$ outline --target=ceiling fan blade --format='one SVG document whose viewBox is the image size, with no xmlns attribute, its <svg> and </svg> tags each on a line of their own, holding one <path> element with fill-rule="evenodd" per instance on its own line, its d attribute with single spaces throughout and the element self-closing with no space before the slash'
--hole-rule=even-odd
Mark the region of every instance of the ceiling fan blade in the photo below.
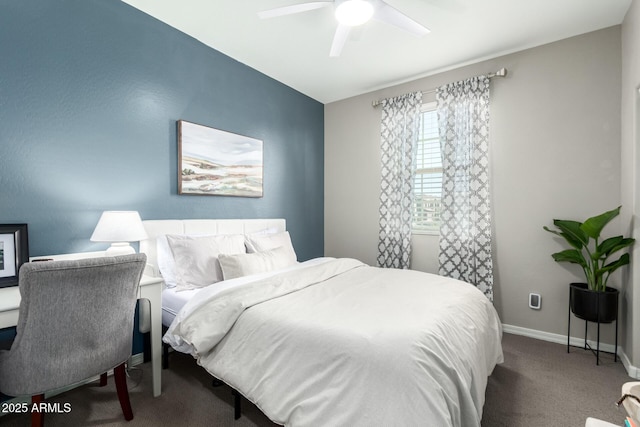
<svg viewBox="0 0 640 427">
<path fill-rule="evenodd" d="M 377 0 L 376 3 L 376 7 L 373 19 L 395 26 L 418 36 L 423 36 L 429 33 L 430 30 L 417 22 L 398 10 L 381 0 Z"/>
<path fill-rule="evenodd" d="M 339 24 L 336 30 L 333 41 L 331 47 L 330 53 L 330 57 L 339 57 L 343 47 L 348 37 L 351 27 L 346 25 Z"/>
<path fill-rule="evenodd" d="M 326 0 L 324 1 L 320 1 L 310 2 L 292 5 L 268 10 L 257 13 L 261 19 L 265 19 L 303 12 L 311 10 L 319 9 L 334 4 L 333 0 Z"/>
</svg>

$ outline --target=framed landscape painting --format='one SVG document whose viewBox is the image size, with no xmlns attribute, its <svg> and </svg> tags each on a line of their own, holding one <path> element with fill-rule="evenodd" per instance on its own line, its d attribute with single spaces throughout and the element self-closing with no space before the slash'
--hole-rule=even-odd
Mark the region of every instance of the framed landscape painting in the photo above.
<svg viewBox="0 0 640 427">
<path fill-rule="evenodd" d="M 254 197 L 263 197 L 263 142 L 260 140 L 216 129 L 182 120 L 178 120 L 178 190 L 178 194 Z"/>
<path fill-rule="evenodd" d="M 27 228 L 27 224 L 6 224 L 0 226 L 0 287 L 17 286 L 20 266 L 25 262 L 27 262 L 29 257 Z"/>
</svg>

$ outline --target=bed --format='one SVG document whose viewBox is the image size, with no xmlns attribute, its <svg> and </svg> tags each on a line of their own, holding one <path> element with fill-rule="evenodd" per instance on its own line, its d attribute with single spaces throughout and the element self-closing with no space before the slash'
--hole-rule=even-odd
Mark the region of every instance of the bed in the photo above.
<svg viewBox="0 0 640 427">
<path fill-rule="evenodd" d="M 169 327 L 163 339 L 178 351 L 190 354 L 214 377 L 228 384 L 256 405 L 275 423 L 290 426 L 357 426 L 390 425 L 479 426 L 488 378 L 496 364 L 502 362 L 501 325 L 493 306 L 480 291 L 467 283 L 421 272 L 370 267 L 355 259 L 320 258 L 268 268 L 243 270 L 245 260 L 267 259 L 267 264 L 290 254 L 279 247 L 254 249 L 251 254 L 221 254 L 218 260 L 225 278 L 209 286 L 178 290 L 167 289 L 163 295 L 163 323 Z M 158 264 L 158 241 L 164 237 L 222 235 L 219 239 L 237 240 L 236 235 L 244 236 L 250 248 L 250 236 L 279 236 L 286 233 L 285 220 L 188 220 L 144 221 L 150 239 L 140 243 L 140 251 L 147 253 L 150 273 L 161 274 Z"/>
</svg>

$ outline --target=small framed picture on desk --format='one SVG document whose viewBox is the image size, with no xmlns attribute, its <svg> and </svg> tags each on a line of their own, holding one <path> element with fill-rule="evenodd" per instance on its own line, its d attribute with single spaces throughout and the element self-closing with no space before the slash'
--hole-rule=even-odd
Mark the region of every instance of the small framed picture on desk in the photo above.
<svg viewBox="0 0 640 427">
<path fill-rule="evenodd" d="M 0 287 L 17 286 L 20 266 L 29 259 L 28 239 L 27 224 L 0 224 Z"/>
</svg>

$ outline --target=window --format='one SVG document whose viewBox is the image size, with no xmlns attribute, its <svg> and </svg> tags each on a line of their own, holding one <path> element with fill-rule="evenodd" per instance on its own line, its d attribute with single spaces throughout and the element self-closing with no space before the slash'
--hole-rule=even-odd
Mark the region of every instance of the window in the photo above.
<svg viewBox="0 0 640 427">
<path fill-rule="evenodd" d="M 416 151 L 416 166 L 414 184 L 414 197 L 412 233 L 438 234 L 440 225 L 441 199 L 442 173 L 442 164 L 440 143 L 438 130 L 437 103 L 424 104 L 421 110 L 418 137 Z"/>
</svg>

